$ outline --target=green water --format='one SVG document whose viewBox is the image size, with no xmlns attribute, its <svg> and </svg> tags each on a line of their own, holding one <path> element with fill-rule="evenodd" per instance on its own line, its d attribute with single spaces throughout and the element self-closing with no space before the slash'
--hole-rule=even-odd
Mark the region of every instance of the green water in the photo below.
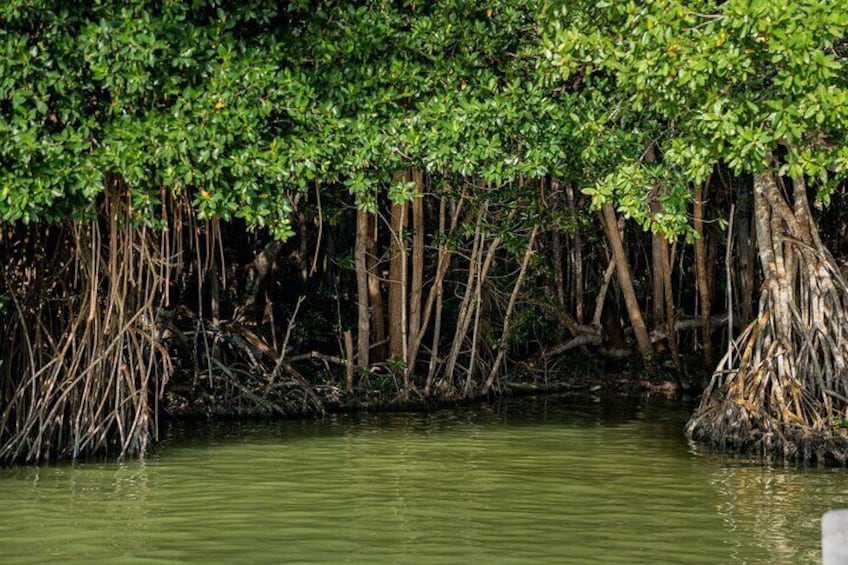
<svg viewBox="0 0 848 565">
<path fill-rule="evenodd" d="M 548 398 L 520 400 L 422 415 L 338 416 L 321 421 L 205 426 L 193 424 L 170 430 L 163 446 L 143 463 L 22 467 L 0 471 L 0 563 L 396 563 L 400 564 L 495 563 L 811 563 L 819 561 L 819 518 L 827 508 L 848 507 L 848 474 L 843 470 L 770 466 L 708 454 L 687 443 L 681 433 L 687 409 L 671 402 Z"/>
</svg>

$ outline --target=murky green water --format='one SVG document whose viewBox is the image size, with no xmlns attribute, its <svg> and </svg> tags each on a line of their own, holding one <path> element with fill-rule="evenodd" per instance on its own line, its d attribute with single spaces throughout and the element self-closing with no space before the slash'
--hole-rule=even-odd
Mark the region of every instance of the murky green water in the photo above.
<svg viewBox="0 0 848 565">
<path fill-rule="evenodd" d="M 677 404 L 545 398 L 430 414 L 338 417 L 321 422 L 291 422 L 174 429 L 163 447 L 144 463 L 19 468 L 0 471 L 0 563 L 396 563 L 403 564 L 492 563 L 811 563 L 819 561 L 819 519 L 825 509 L 848 506 L 848 474 L 842 470 L 773 467 L 701 453 L 687 443 L 680 432 L 687 412 Z"/>
</svg>

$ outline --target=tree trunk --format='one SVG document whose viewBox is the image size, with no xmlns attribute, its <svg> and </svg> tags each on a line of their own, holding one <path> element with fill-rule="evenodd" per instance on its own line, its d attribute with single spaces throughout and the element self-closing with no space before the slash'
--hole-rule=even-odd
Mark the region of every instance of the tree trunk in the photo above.
<svg viewBox="0 0 848 565">
<path fill-rule="evenodd" d="M 482 223 L 485 216 L 485 203 L 478 213 L 471 255 L 469 259 L 469 269 L 466 281 L 466 286 L 458 313 L 454 338 L 446 363 L 445 374 L 448 384 L 452 386 L 457 361 L 470 324 L 471 303 L 478 283 L 478 273 L 479 265 L 484 249 L 484 244 L 481 232 Z"/>
<path fill-rule="evenodd" d="M 554 276 L 555 294 L 557 302 L 560 306 L 565 306 L 565 279 L 563 265 L 562 243 L 559 230 L 555 228 L 551 236 L 551 242 L 553 257 Z"/>
<path fill-rule="evenodd" d="M 616 273 L 625 301 L 628 313 L 638 345 L 640 353 L 647 364 L 652 364 L 653 349 L 632 282 L 631 273 L 629 265 L 618 228 L 618 223 L 612 204 L 605 203 L 602 210 L 602 217 L 614 259 L 616 263 Z"/>
<path fill-rule="evenodd" d="M 392 359 L 406 361 L 406 311 L 407 307 L 406 298 L 407 291 L 406 276 L 406 244 L 404 240 L 407 221 L 407 207 L 406 203 L 397 204 L 393 202 L 391 210 L 391 230 L 389 284 L 389 355 Z"/>
<path fill-rule="evenodd" d="M 665 324 L 665 311 L 664 278 L 663 274 L 664 270 L 664 248 L 667 248 L 668 243 L 663 235 L 659 233 L 651 233 L 651 272 L 652 294 L 652 327 L 655 329 L 659 328 Z M 660 206 L 658 202 L 654 199 L 651 203 L 651 211 L 654 215 L 659 212 Z"/>
<path fill-rule="evenodd" d="M 574 271 L 574 291 L 575 313 L 576 320 L 578 324 L 584 324 L 584 282 L 582 248 L 582 241 L 576 206 L 573 186 L 569 183 L 566 188 L 569 210 L 573 222 L 572 247 L 571 252 Z"/>
<path fill-rule="evenodd" d="M 368 298 L 369 294 L 366 243 L 368 237 L 369 213 L 363 210 L 357 210 L 356 219 L 356 233 L 354 257 L 357 286 L 358 323 L 357 332 L 358 356 L 357 360 L 359 369 L 367 370 L 370 365 L 369 355 L 370 351 L 370 316 Z"/>
<path fill-rule="evenodd" d="M 424 393 L 425 398 L 430 395 L 436 368 L 441 328 L 441 316 L 443 304 L 443 277 L 449 260 L 446 243 L 440 243 L 438 253 L 436 279 L 430 291 L 424 313 L 424 328 L 429 322 L 429 317 L 434 301 L 436 305 L 436 316 L 433 329 L 433 338 Z M 440 239 L 445 235 L 446 215 L 446 202 L 442 198 L 439 209 L 439 225 L 438 232 Z M 412 362 L 414 363 L 424 332 L 422 328 L 411 352 Z"/>
<path fill-rule="evenodd" d="M 651 271 L 652 293 L 652 328 L 659 329 L 664 323 L 665 302 L 664 267 L 665 263 L 664 256 L 668 244 L 665 237 L 661 233 L 651 232 Z M 658 214 L 661 210 L 659 199 L 659 192 L 655 186 L 651 194 L 649 207 L 652 215 Z M 644 157 L 647 163 L 653 163 L 657 160 L 654 142 L 646 142 Z"/>
<path fill-rule="evenodd" d="M 605 271 L 599 291 L 597 296 L 592 319 L 592 326 L 597 329 L 601 327 L 601 323 L 602 315 L 610 282 L 615 271 L 615 263 L 614 259 L 611 259 Z"/>
<path fill-rule="evenodd" d="M 378 364 L 386 360 L 386 318 L 383 295 L 381 288 L 378 240 L 378 232 L 379 222 L 376 214 L 368 214 L 370 221 L 366 238 L 366 245 L 368 281 L 368 294 L 371 313 L 373 344 L 371 351 L 372 360 Z"/>
<path fill-rule="evenodd" d="M 710 320 L 711 306 L 704 240 L 703 213 L 703 188 L 700 184 L 696 186 L 694 198 L 694 228 L 697 234 L 694 247 L 696 268 L 697 287 L 700 299 L 700 306 L 702 325 L 702 332 L 703 358 L 705 367 L 712 368 L 712 336 Z"/>
<path fill-rule="evenodd" d="M 682 372 L 683 368 L 679 354 L 678 335 L 675 322 L 675 312 L 673 300 L 672 275 L 672 266 L 670 256 L 670 247 L 665 237 L 662 237 L 662 243 L 663 243 L 661 256 L 662 262 L 662 277 L 664 289 L 665 308 L 666 318 L 665 324 L 666 328 L 667 340 L 673 363 L 678 372 Z"/>
<path fill-rule="evenodd" d="M 424 233 L 425 229 L 424 218 L 423 197 L 415 197 L 412 202 L 412 250 L 411 283 L 409 303 L 409 329 L 408 344 L 419 344 L 418 336 L 423 330 L 421 320 L 422 295 L 423 290 L 424 256 Z M 412 178 L 416 185 L 416 192 L 423 193 L 424 187 L 423 172 L 417 168 L 413 170 Z M 409 366 L 406 372 L 408 380 L 415 373 L 412 365 L 415 361 L 411 356 L 407 354 Z"/>
<path fill-rule="evenodd" d="M 345 390 L 348 395 L 353 394 L 355 369 L 354 360 L 354 351 L 352 331 L 346 329 L 343 334 L 345 351 Z"/>
<path fill-rule="evenodd" d="M 309 232 L 305 214 L 302 211 L 297 213 L 297 217 L 299 240 L 297 258 L 301 282 L 304 283 L 307 281 L 309 272 L 308 267 L 308 254 Z"/>
<path fill-rule="evenodd" d="M 726 445 L 757 446 L 765 451 L 778 451 L 784 455 L 808 459 L 824 454 L 843 460 L 848 459 L 848 434 L 842 425 L 848 408 L 848 372 L 845 367 L 848 348 L 848 289 L 835 261 L 821 241 L 808 204 L 804 179 L 795 179 L 791 196 L 782 192 L 778 177 L 767 171 L 754 176 L 754 210 L 759 256 L 764 276 L 757 319 L 748 326 L 719 364 L 697 410 L 686 428 L 691 435 Z"/>
<path fill-rule="evenodd" d="M 261 320 L 260 296 L 262 295 L 263 285 L 264 281 L 271 271 L 276 260 L 283 247 L 281 242 L 274 240 L 266 245 L 260 253 L 255 258 L 253 262 L 253 277 L 248 283 L 245 293 L 247 297 L 236 318 L 253 322 L 257 322 Z"/>
<path fill-rule="evenodd" d="M 486 394 L 491 388 L 498 376 L 500 367 L 505 355 L 509 334 L 511 318 L 516 304 L 519 293 L 526 275 L 530 259 L 532 255 L 538 227 L 534 226 L 529 239 L 528 245 L 524 254 L 518 278 L 515 283 L 510 298 L 504 318 L 503 327 L 499 343 L 497 355 L 484 386 L 483 393 Z"/>
<path fill-rule="evenodd" d="M 607 347 L 612 350 L 621 350 L 627 348 L 626 342 L 620 318 L 616 312 L 616 308 L 612 302 L 608 300 L 601 305 L 601 316 L 600 321 L 606 340 Z"/>
<path fill-rule="evenodd" d="M 737 214 L 737 247 L 739 270 L 739 300 L 742 320 L 746 325 L 754 319 L 754 302 L 756 268 L 756 247 L 753 242 L 754 238 L 752 217 L 753 213 L 751 187 L 747 186 L 739 190 Z"/>
<path fill-rule="evenodd" d="M 424 334 L 424 329 L 428 324 L 434 304 L 436 309 L 433 330 L 432 343 L 425 390 L 425 397 L 430 395 L 438 364 L 438 359 L 442 322 L 443 300 L 443 283 L 453 254 L 444 239 L 446 226 L 446 204 L 443 199 L 440 204 L 439 215 L 439 234 L 443 240 L 439 247 L 435 281 L 429 292 L 423 315 L 422 328 L 417 337 L 416 341 L 412 343 L 410 354 L 410 364 L 415 362 Z M 452 206 L 450 232 L 453 233 L 463 206 L 465 192 L 463 191 L 458 202 Z"/>
<path fill-rule="evenodd" d="M 217 258 L 215 256 L 214 250 L 210 250 L 210 264 L 209 271 L 210 295 L 212 322 L 217 325 L 220 321 L 221 315 L 220 303 L 219 270 Z"/>
<path fill-rule="evenodd" d="M 467 398 L 471 396 L 473 379 L 475 372 L 475 365 L 478 360 L 478 337 L 480 333 L 481 323 L 481 314 L 484 308 L 483 301 L 483 277 L 481 276 L 483 267 L 482 265 L 478 267 L 478 274 L 475 287 L 473 308 L 474 312 L 473 323 L 471 327 L 471 346 L 463 391 L 463 396 Z M 471 319 L 470 314 L 467 319 Z"/>
</svg>

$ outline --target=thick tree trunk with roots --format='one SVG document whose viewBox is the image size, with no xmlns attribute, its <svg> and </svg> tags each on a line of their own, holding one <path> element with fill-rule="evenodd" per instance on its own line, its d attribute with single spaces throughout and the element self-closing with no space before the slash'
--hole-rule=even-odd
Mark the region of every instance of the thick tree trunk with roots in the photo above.
<svg viewBox="0 0 848 565">
<path fill-rule="evenodd" d="M 831 457 L 844 461 L 848 458 L 848 435 L 845 428 L 848 406 L 848 372 L 845 365 L 848 352 L 848 288 L 833 258 L 822 243 L 810 211 L 804 179 L 795 179 L 791 196 L 779 184 L 780 180 L 768 171 L 754 176 L 754 200 L 757 241 L 764 277 L 757 317 L 743 332 L 720 363 L 687 429 L 694 437 L 725 446 L 758 449 L 804 459 Z"/>
</svg>

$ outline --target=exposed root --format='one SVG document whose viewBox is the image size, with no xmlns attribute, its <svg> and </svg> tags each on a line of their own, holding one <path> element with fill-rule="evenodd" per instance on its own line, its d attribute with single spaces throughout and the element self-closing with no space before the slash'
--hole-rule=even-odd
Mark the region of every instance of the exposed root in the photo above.
<svg viewBox="0 0 848 565">
<path fill-rule="evenodd" d="M 158 308 L 163 289 L 168 283 L 171 265 L 162 252 L 167 249 L 162 239 L 164 233 L 133 224 L 130 202 L 116 179 L 111 179 L 96 219 L 63 227 L 13 228 L 27 232 L 6 240 L 2 287 L 13 303 L 3 329 L 6 338 L 0 346 L 0 358 L 4 359 L 0 397 L 0 460 L 38 461 L 55 456 L 75 458 L 100 451 L 122 456 L 143 453 L 157 432 L 156 405 L 171 370 L 169 357 L 157 338 Z"/>
<path fill-rule="evenodd" d="M 786 203 L 772 174 L 757 175 L 755 182 L 758 240 L 765 276 L 758 318 L 745 329 L 721 361 L 687 429 L 692 436 L 720 446 L 758 450 L 791 458 L 848 461 L 848 370 L 845 363 L 848 350 L 848 288 L 835 262 L 819 239 L 806 202 L 806 188 L 801 179 L 794 182 L 794 207 Z"/>
<path fill-rule="evenodd" d="M 222 321 L 219 325 L 206 322 L 184 307 L 168 314 L 167 342 L 172 352 L 172 358 L 178 363 L 177 372 L 189 376 L 190 384 L 172 387 L 169 394 L 171 407 L 175 412 L 190 413 L 199 412 L 256 416 L 280 416 L 323 412 L 323 402 L 306 378 L 294 366 L 295 362 L 322 362 L 328 373 L 333 374 L 332 365 L 344 365 L 344 360 L 316 352 L 300 355 L 287 359 L 248 326 L 235 322 Z"/>
</svg>

